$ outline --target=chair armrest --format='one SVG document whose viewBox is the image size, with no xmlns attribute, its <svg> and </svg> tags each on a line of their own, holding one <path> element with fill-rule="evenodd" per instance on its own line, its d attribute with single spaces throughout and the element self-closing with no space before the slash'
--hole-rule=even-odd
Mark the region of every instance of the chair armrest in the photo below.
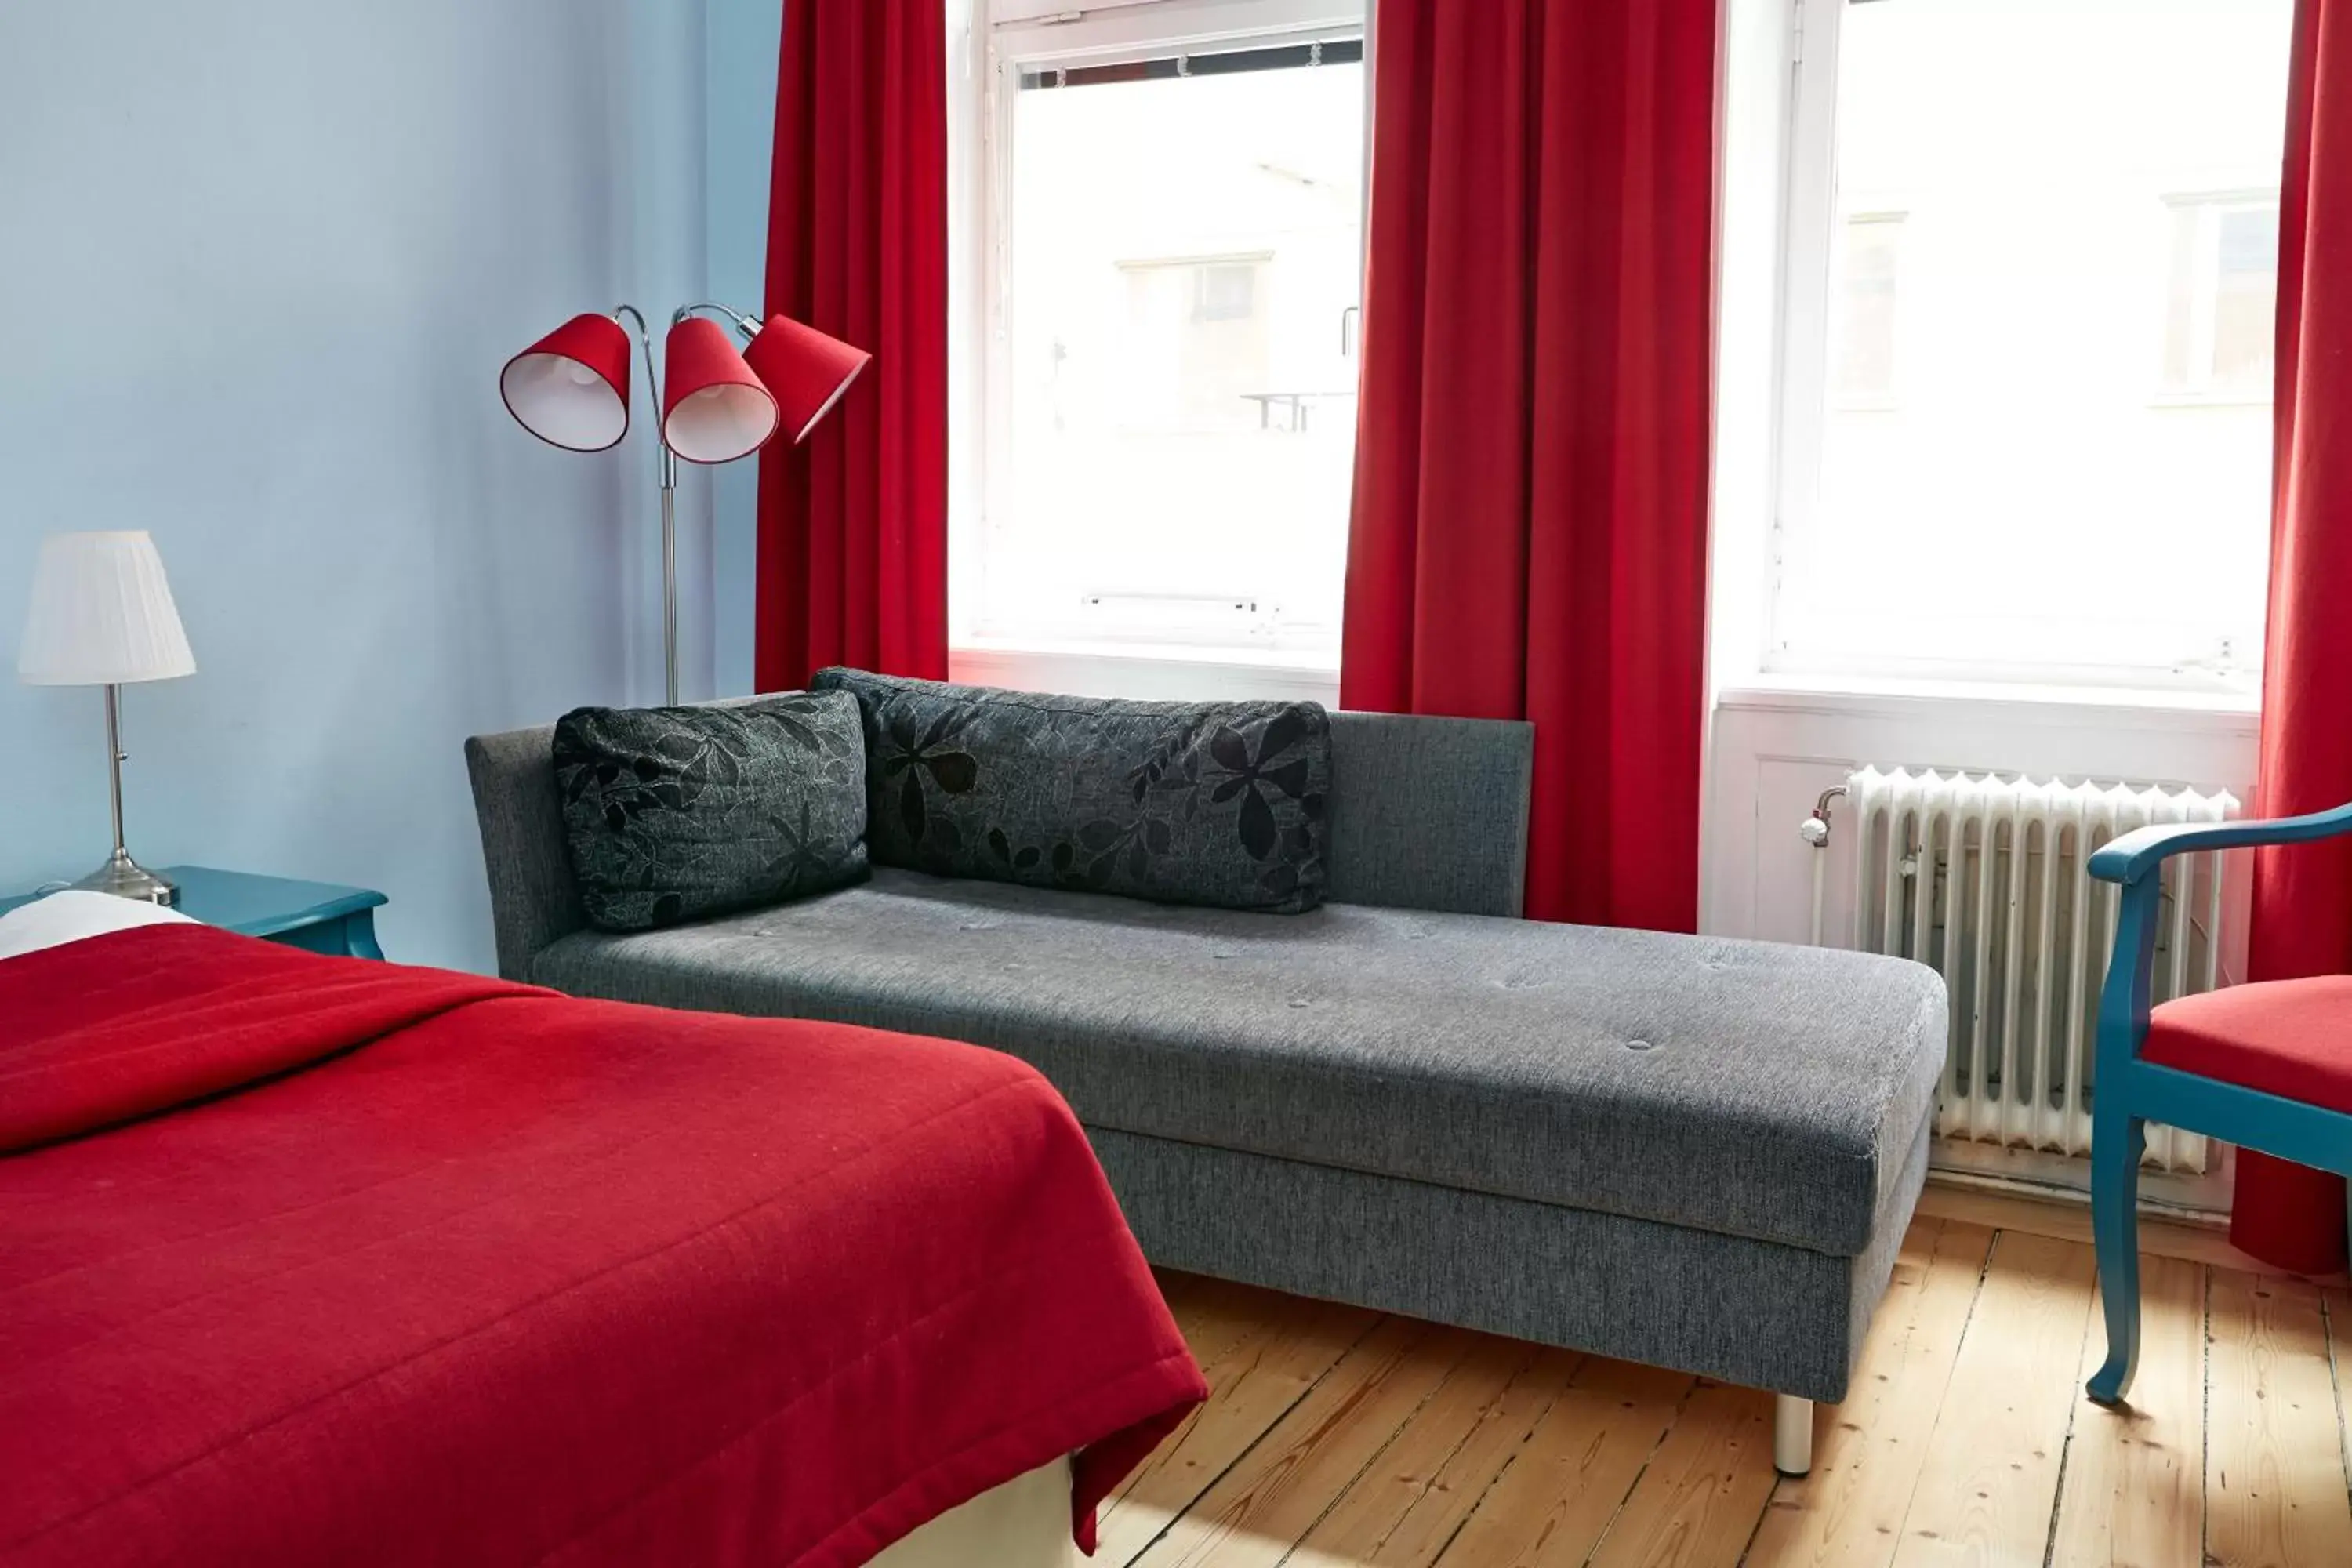
<svg viewBox="0 0 2352 1568">
<path fill-rule="evenodd" d="M 2332 810 L 2288 818 L 2213 824 L 2152 825 L 2121 835 L 2093 852 L 2086 868 L 2091 877 L 2128 885 L 2141 880 L 2165 859 L 2181 853 L 2305 842 L 2352 831 L 2352 802 Z"/>
</svg>

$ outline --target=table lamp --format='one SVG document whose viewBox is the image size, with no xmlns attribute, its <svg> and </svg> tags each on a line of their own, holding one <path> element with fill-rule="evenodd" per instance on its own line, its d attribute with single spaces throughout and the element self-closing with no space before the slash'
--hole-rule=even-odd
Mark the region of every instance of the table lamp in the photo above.
<svg viewBox="0 0 2352 1568">
<path fill-rule="evenodd" d="M 103 686 L 113 839 L 113 853 L 102 867 L 73 886 L 163 905 L 177 903 L 177 887 L 136 864 L 126 849 L 123 823 L 119 688 L 121 684 L 192 675 L 195 666 L 155 547 L 146 531 L 54 533 L 43 542 L 19 653 L 18 674 L 25 683 L 37 685 L 95 685 Z"/>
<path fill-rule="evenodd" d="M 507 363 L 499 380 L 501 395 L 515 421 L 550 445 L 579 452 L 601 451 L 618 443 L 629 430 L 631 344 L 622 319 L 634 322 L 658 412 L 666 700 L 677 703 L 675 503 L 678 460 L 714 466 L 750 455 L 781 433 L 800 443 L 840 400 L 873 356 L 782 314 L 762 322 L 726 306 L 703 301 L 676 310 L 666 343 L 664 374 L 657 378 L 644 317 L 631 305 L 575 316 Z M 711 315 L 724 318 L 745 342 L 741 350 Z"/>
</svg>

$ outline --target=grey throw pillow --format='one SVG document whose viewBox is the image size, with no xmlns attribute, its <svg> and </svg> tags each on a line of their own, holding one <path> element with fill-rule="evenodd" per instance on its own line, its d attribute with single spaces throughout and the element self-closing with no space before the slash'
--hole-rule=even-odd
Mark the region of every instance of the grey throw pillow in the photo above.
<svg viewBox="0 0 2352 1568">
<path fill-rule="evenodd" d="M 844 694 L 799 692 L 727 708 L 579 709 L 558 721 L 552 751 L 571 860 L 590 922 L 607 931 L 641 930 L 833 889 L 866 878 L 864 742 L 858 705 Z"/>
<path fill-rule="evenodd" d="M 1173 902 L 1290 913 L 1320 903 L 1326 879 L 1324 809 L 1331 778 L 1328 715 L 1313 702 L 1175 703 L 1123 701 L 1007 691 L 827 668 L 812 679 L 812 689 L 855 692 L 862 710 L 867 751 L 868 847 L 875 862 L 961 876 Z"/>
</svg>

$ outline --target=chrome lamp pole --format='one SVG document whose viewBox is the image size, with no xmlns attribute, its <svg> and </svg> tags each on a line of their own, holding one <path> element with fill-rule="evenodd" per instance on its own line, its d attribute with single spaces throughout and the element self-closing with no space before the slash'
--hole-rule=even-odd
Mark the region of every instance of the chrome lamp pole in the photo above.
<svg viewBox="0 0 2352 1568">
<path fill-rule="evenodd" d="M 666 668 L 667 672 L 667 703 L 675 706 L 678 700 L 677 680 L 675 543 L 674 506 L 678 454 L 670 444 L 667 417 L 662 427 L 662 511 Z M 701 301 L 679 307 L 672 316 L 672 342 L 677 342 L 677 328 L 695 317 L 714 315 L 724 319 L 747 348 L 764 330 L 758 320 L 722 303 Z M 754 446 L 764 444 L 782 415 L 774 392 L 765 386 L 764 378 L 751 366 L 739 360 L 767 397 L 772 412 L 771 421 Z M 720 450 L 699 460 L 722 463 L 745 453 Z M 706 381 L 700 391 L 721 390 Z M 772 362 L 768 374 L 777 374 Z"/>
<path fill-rule="evenodd" d="M 665 705 L 677 706 L 679 696 L 677 648 L 676 531 L 677 455 L 657 423 L 656 428 L 662 563 L 665 690 Z M 644 315 L 635 307 L 623 302 L 612 311 L 616 318 L 625 315 L 634 321 L 646 363 L 647 383 L 657 407 L 661 405 L 659 375 Z"/>
<path fill-rule="evenodd" d="M 130 759 L 121 742 L 119 684 L 109 682 L 103 687 L 107 747 L 110 767 L 110 800 L 112 849 L 108 860 L 96 871 L 74 883 L 73 887 L 167 906 L 176 905 L 179 896 L 177 887 L 164 878 L 140 866 L 128 852 L 125 837 L 121 765 Z"/>
<path fill-rule="evenodd" d="M 679 700 L 677 647 L 677 541 L 676 509 L 679 457 L 670 441 L 666 418 L 656 426 L 660 508 L 665 691 L 666 705 L 676 706 Z M 700 312 L 723 315 L 747 345 L 760 330 L 760 322 L 725 305 L 699 302 L 677 309 L 672 317 L 672 329 Z M 646 368 L 647 384 L 657 407 L 667 410 L 645 317 L 632 305 L 615 306 L 614 316 L 626 315 L 635 321 Z"/>
</svg>

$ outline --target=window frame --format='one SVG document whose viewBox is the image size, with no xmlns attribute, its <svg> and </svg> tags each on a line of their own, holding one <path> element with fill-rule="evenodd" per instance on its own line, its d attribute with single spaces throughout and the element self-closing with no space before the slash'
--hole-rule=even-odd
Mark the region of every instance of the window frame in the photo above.
<svg viewBox="0 0 2352 1568">
<path fill-rule="evenodd" d="M 1770 499 L 1761 609 L 1742 666 L 1759 686 L 1857 691 L 1883 686 L 2008 693 L 2021 699 L 2057 691 L 2116 690 L 2187 702 L 2217 700 L 2242 707 L 2255 701 L 2261 663 L 2231 647 L 2169 664 L 2071 665 L 2037 661 L 1888 656 L 1869 658 L 1791 647 L 1785 625 L 1783 584 L 1790 538 L 1819 514 L 1828 422 L 1835 413 L 1898 408 L 1905 376 L 1897 328 L 1896 396 L 1884 404 L 1846 404 L 1835 395 L 1833 320 L 1840 249 L 1837 169 L 1840 27 L 1849 6 L 1879 0 L 1786 0 L 1787 72 L 1778 224 L 1779 304 L 1773 332 L 1775 406 L 1769 417 Z M 2161 322 L 2149 379 L 2152 405 L 2203 407 L 2244 403 L 2244 397 L 2200 392 L 2175 395 L 2165 388 Z M 1914 216 L 1907 193 L 1874 189 L 1857 193 L 1854 217 Z M 2168 197 L 2168 205 L 2275 199 L 2276 194 L 2233 186 Z"/>
<path fill-rule="evenodd" d="M 1845 0 L 1793 0 L 1790 36 L 1791 56 L 1780 234 L 1781 291 L 1777 331 L 1778 367 L 1771 435 L 1773 498 L 1769 517 L 1770 548 L 1757 669 L 1767 676 L 1820 668 L 1808 660 L 1789 661 L 1782 629 L 1781 577 L 1792 520 L 1811 519 L 1818 510 L 1832 374 L 1831 313 L 1836 247 L 1836 132 L 1839 22 Z"/>
<path fill-rule="evenodd" d="M 1370 168 L 1370 0 L 1144 0 L 1051 18 L 985 24 L 979 113 L 980 158 L 974 204 L 979 235 L 979 300 L 970 330 L 977 334 L 976 409 L 978 472 L 968 490 L 971 510 L 967 548 L 950 556 L 972 579 L 950 595 L 964 610 L 950 636 L 955 647 L 993 654 L 1030 649 L 1063 659 L 1092 653 L 1117 659 L 1142 656 L 1223 668 L 1241 659 L 1315 676 L 1337 672 L 1337 638 L 1308 647 L 1277 623 L 1237 631 L 1230 616 L 1125 636 L 992 621 L 990 610 L 991 543 L 1012 505 L 1013 244 L 1012 205 L 1013 112 L 1024 69 L 1106 65 L 1265 39 L 1304 44 L 1361 38 L 1365 41 L 1366 167 Z"/>
</svg>

